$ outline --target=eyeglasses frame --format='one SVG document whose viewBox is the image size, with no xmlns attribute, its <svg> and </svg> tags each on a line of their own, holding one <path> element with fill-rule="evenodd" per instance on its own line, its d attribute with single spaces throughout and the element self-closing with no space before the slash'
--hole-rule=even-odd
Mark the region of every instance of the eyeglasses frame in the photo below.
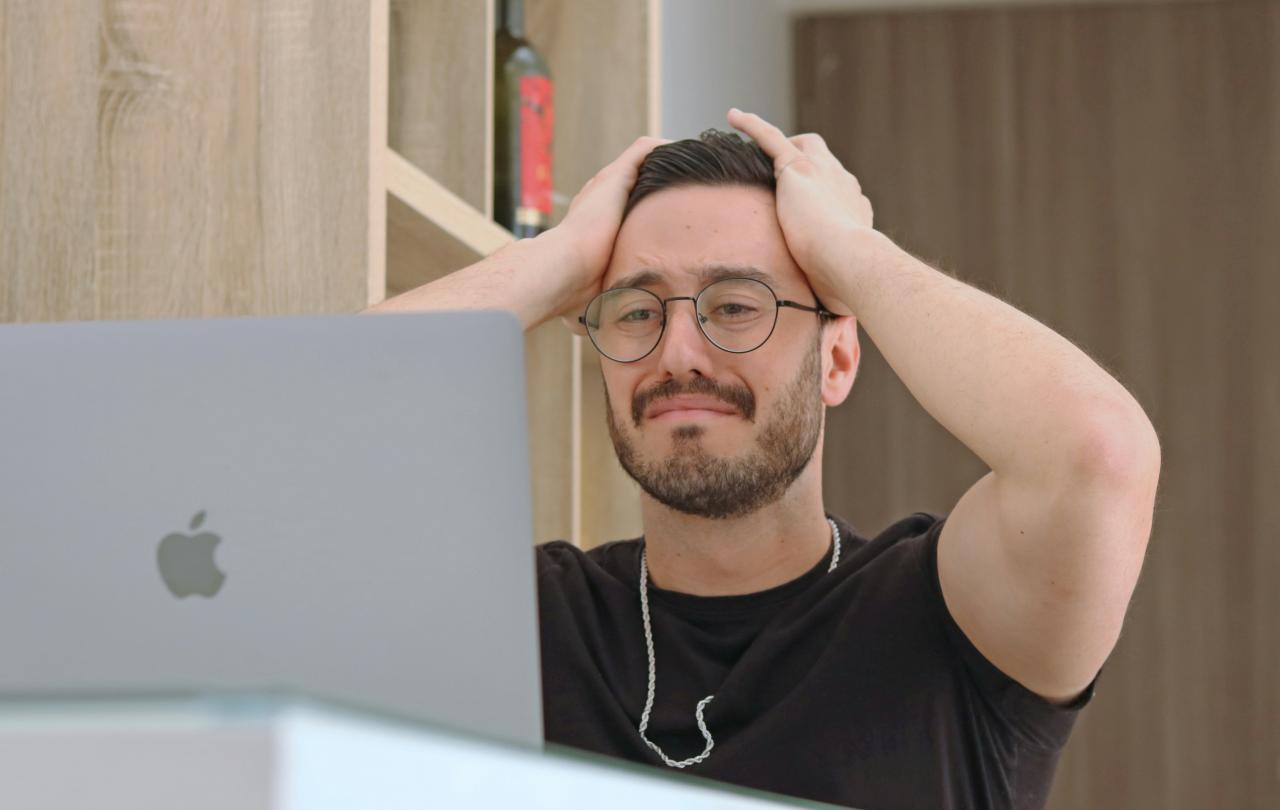
<svg viewBox="0 0 1280 810">
<path fill-rule="evenodd" d="M 743 354 L 757 350 L 769 340 L 776 329 L 779 309 L 786 307 L 816 313 L 821 317 L 829 317 L 834 318 L 838 316 L 822 307 L 819 301 L 817 307 L 811 307 L 792 300 L 780 299 L 772 288 L 766 283 L 757 279 L 742 277 L 726 277 L 709 283 L 695 296 L 675 296 L 664 299 L 652 291 L 639 287 L 621 287 L 604 291 L 592 299 L 578 320 L 594 347 L 600 355 L 614 362 L 626 364 L 638 362 L 651 354 L 659 346 L 664 335 L 668 320 L 667 304 L 672 301 L 689 300 L 694 302 L 695 310 L 695 321 L 700 332 L 708 342 L 717 348 L 728 353 Z M 721 346 L 707 334 L 703 325 L 706 318 L 698 312 L 698 299 L 711 287 L 723 282 L 736 280 L 749 281 L 759 284 L 767 289 L 775 300 L 774 318 L 768 334 L 754 348 L 743 350 L 732 350 Z M 586 321 L 586 313 L 594 302 L 607 293 L 624 289 L 633 289 L 649 294 L 659 301 L 662 309 L 662 321 L 659 333 L 652 347 L 643 355 L 632 360 L 618 360 L 603 351 L 596 342 Z"/>
</svg>

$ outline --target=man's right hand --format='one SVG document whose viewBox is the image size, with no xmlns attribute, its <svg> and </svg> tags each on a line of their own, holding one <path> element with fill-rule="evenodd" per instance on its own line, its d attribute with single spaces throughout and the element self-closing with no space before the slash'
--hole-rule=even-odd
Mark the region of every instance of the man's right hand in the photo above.
<svg viewBox="0 0 1280 810">
<path fill-rule="evenodd" d="M 501 309 L 513 312 L 527 331 L 557 316 L 576 334 L 586 335 L 577 318 L 601 290 L 603 276 L 609 264 L 627 200 L 637 180 L 640 164 L 654 147 L 671 142 L 666 139 L 641 136 L 616 159 L 594 175 L 574 197 L 562 222 L 531 239 L 517 239 L 476 263 L 363 310 L 368 313 L 490 309 Z"/>
<path fill-rule="evenodd" d="M 570 260 L 561 283 L 563 306 L 555 312 L 572 331 L 583 336 L 586 332 L 577 320 L 591 300 L 601 292 L 603 276 L 609 264 L 627 200 L 636 182 L 640 165 L 654 147 L 672 142 L 666 139 L 642 135 L 618 157 L 595 174 L 572 199 L 567 213 L 560 223 L 537 237 L 562 244 Z"/>
</svg>

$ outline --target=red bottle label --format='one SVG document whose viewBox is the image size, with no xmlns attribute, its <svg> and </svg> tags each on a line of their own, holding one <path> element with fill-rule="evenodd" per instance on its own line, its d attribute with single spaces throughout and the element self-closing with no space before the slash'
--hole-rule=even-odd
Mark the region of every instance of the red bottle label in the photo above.
<svg viewBox="0 0 1280 810">
<path fill-rule="evenodd" d="M 552 212 L 552 172 L 551 149 L 554 122 L 552 81 L 546 76 L 527 76 L 519 78 L 520 108 L 521 201 L 517 214 L 517 223 L 548 227 Z"/>
</svg>

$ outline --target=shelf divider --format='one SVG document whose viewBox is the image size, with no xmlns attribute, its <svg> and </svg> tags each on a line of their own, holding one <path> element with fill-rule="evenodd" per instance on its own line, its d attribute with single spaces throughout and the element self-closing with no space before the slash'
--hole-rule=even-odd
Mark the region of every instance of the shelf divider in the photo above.
<svg viewBox="0 0 1280 810">
<path fill-rule="evenodd" d="M 400 291 L 412 289 L 470 264 L 492 253 L 514 240 L 513 234 L 476 209 L 393 150 L 388 148 L 385 163 L 387 195 L 387 283 L 390 289 Z"/>
</svg>

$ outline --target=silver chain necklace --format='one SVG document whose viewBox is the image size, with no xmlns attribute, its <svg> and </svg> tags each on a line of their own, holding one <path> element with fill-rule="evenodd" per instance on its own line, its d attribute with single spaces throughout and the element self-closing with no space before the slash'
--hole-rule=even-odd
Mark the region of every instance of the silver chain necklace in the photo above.
<svg viewBox="0 0 1280 810">
<path fill-rule="evenodd" d="M 648 606 L 647 591 L 648 580 L 647 569 L 647 552 L 642 549 L 640 568 L 640 596 L 648 659 L 648 695 L 639 726 L 639 732 L 644 742 L 662 758 L 667 766 L 682 768 L 701 762 L 709 756 L 715 743 L 705 723 L 703 714 L 705 706 L 713 699 L 714 695 L 710 695 L 701 700 L 697 705 L 695 714 L 698 726 L 706 742 L 706 746 L 701 754 L 681 761 L 672 760 L 654 743 L 644 736 L 654 701 L 656 680 L 655 671 L 655 657 Z M 828 518 L 832 533 L 833 553 L 828 573 L 834 569 L 839 559 L 840 549 L 840 535 L 837 525 L 832 519 Z"/>
</svg>

